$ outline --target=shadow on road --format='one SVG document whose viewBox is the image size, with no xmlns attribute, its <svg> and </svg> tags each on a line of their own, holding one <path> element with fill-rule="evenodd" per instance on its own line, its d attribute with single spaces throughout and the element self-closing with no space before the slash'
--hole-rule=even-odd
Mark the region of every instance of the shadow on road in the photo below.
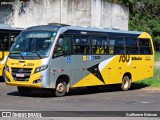
<svg viewBox="0 0 160 120">
<path fill-rule="evenodd" d="M 77 88 L 71 89 L 69 93 L 67 94 L 68 96 L 83 95 L 93 94 L 100 93 L 115 92 L 119 92 L 123 90 L 120 89 L 120 85 L 108 85 L 106 86 L 86 87 Z M 52 89 L 35 89 L 31 94 L 29 97 L 39 97 L 43 98 L 44 96 L 44 98 L 51 97 L 55 97 L 54 92 L 54 90 Z M 145 84 L 139 84 L 133 83 L 129 91 L 131 91 L 147 87 L 149 85 Z M 15 92 L 11 92 L 6 95 L 17 96 L 23 96 L 17 91 L 13 91 Z"/>
<path fill-rule="evenodd" d="M 30 96 L 23 96 L 24 97 L 43 97 L 41 98 L 45 97 L 44 98 L 50 97 L 54 97 L 54 90 L 48 89 L 36 89 L 34 90 L 33 90 Z M 12 92 L 11 92 L 6 95 L 17 96 L 22 96 L 18 91 L 19 90 Z"/>
<path fill-rule="evenodd" d="M 83 95 L 92 94 L 110 92 L 120 92 L 122 91 L 120 85 L 118 84 L 114 85 L 110 85 L 102 86 L 95 87 L 91 88 L 93 87 L 89 88 L 78 88 L 78 89 L 76 88 L 71 90 L 68 95 L 70 96 L 75 95 Z M 128 91 L 131 91 L 140 89 L 144 88 L 148 86 L 147 84 L 141 84 L 133 83 L 131 87 Z"/>
<path fill-rule="evenodd" d="M 148 84 L 142 83 L 132 83 L 132 85 L 130 89 L 130 90 L 134 90 L 144 88 L 150 86 Z"/>
<path fill-rule="evenodd" d="M 5 81 L 1 75 L 0 77 L 0 83 L 2 82 L 6 82 Z"/>
</svg>

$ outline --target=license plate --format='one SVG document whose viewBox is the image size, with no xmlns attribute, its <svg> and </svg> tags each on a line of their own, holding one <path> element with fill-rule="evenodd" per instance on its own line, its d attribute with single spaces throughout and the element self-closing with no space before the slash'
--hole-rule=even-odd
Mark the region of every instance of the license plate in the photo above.
<svg viewBox="0 0 160 120">
<path fill-rule="evenodd" d="M 17 72 L 16 77 L 24 77 L 24 73 L 18 73 Z"/>
</svg>

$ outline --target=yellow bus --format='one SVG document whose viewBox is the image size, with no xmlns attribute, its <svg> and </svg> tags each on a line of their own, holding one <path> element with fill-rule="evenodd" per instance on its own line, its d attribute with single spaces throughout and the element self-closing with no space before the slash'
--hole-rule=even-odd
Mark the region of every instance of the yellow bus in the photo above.
<svg viewBox="0 0 160 120">
<path fill-rule="evenodd" d="M 52 24 L 48 25 L 35 26 L 28 28 L 21 33 L 16 40 L 11 49 L 7 61 L 5 68 L 5 80 L 7 85 L 17 86 L 19 92 L 23 95 L 29 95 L 36 88 L 44 88 L 53 89 L 56 96 L 64 96 L 68 92 L 70 88 L 96 86 L 100 85 L 121 84 L 122 90 L 128 90 L 133 82 L 147 78 L 152 77 L 154 72 L 154 49 L 152 39 L 148 33 L 144 32 L 129 31 L 119 30 L 105 29 L 82 27 L 70 26 L 58 24 Z"/>
<path fill-rule="evenodd" d="M 9 25 L 0 24 L 0 76 L 3 76 L 4 67 L 7 57 L 9 53 L 9 51 L 15 39 L 15 38 L 22 30 L 21 28 L 17 28 L 8 26 Z"/>
</svg>

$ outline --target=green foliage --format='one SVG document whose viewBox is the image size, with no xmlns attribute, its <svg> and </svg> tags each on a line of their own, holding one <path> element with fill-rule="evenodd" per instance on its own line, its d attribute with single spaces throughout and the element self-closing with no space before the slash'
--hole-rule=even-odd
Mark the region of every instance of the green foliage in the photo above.
<svg viewBox="0 0 160 120">
<path fill-rule="evenodd" d="M 155 52 L 154 59 L 155 62 L 160 61 L 160 52 Z"/>
<path fill-rule="evenodd" d="M 129 29 L 132 30 L 144 31 L 148 32 L 153 38 L 153 42 L 154 40 L 155 44 L 160 44 L 160 11 L 159 13 L 160 9 L 160 0 L 154 1 L 156 0 L 149 0 L 151 1 L 146 0 L 143 0 L 139 1 L 134 2 L 134 4 L 130 6 L 131 8 L 130 10 Z"/>
<path fill-rule="evenodd" d="M 148 32 L 152 37 L 155 45 L 156 46 L 160 44 L 160 0 L 109 0 L 112 2 L 125 5 L 125 6 L 129 7 L 130 12 L 129 17 L 129 30 L 142 31 Z"/>
</svg>

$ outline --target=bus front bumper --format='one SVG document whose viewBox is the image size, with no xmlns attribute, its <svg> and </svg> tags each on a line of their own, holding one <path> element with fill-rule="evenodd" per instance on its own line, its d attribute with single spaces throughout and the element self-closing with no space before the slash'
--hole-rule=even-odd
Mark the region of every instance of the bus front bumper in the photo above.
<svg viewBox="0 0 160 120">
<path fill-rule="evenodd" d="M 7 85 L 14 86 L 21 86 L 30 87 L 43 88 L 42 82 L 42 78 L 40 74 L 41 73 L 37 73 L 30 76 L 29 80 L 26 81 L 22 80 L 15 80 L 12 76 L 7 70 L 5 73 L 5 81 Z"/>
</svg>

